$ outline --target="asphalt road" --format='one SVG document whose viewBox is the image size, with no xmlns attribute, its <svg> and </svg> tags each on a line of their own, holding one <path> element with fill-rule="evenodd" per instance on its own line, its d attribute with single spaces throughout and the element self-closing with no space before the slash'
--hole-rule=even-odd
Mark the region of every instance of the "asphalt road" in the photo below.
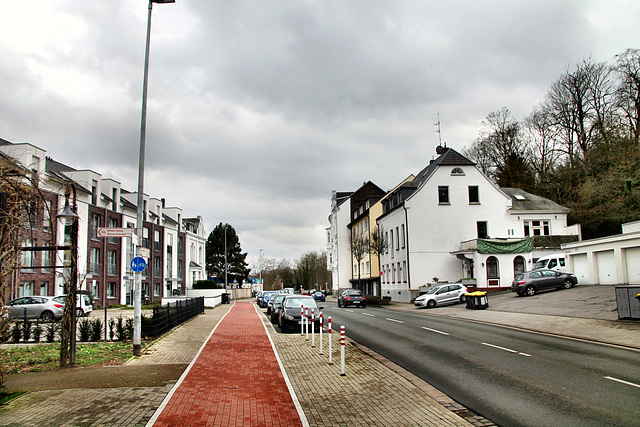
<svg viewBox="0 0 640 427">
<path fill-rule="evenodd" d="M 348 337 L 370 348 L 431 384 L 462 404 L 498 424 L 504 426 L 600 426 L 604 425 L 637 426 L 640 422 L 640 352 L 616 347 L 551 336 L 491 325 L 429 315 L 427 310 L 406 312 L 375 307 L 338 309 L 334 302 L 323 303 L 325 316 L 331 316 L 333 329 L 337 330 L 345 324 Z"/>
</svg>

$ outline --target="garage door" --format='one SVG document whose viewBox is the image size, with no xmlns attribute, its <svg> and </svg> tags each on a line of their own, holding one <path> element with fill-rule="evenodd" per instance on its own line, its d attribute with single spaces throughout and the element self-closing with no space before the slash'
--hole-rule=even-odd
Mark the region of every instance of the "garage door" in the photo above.
<svg viewBox="0 0 640 427">
<path fill-rule="evenodd" d="M 578 255 L 572 255 L 573 268 L 573 272 L 576 276 L 579 284 L 584 284 L 582 285 L 591 284 L 594 282 L 589 280 L 589 271 L 587 254 L 580 254 Z"/>
<path fill-rule="evenodd" d="M 624 250 L 624 252 L 626 258 L 627 272 L 628 284 L 640 284 L 640 248 L 631 248 Z"/>
<path fill-rule="evenodd" d="M 604 251 L 596 253 L 599 284 L 603 285 L 606 284 L 616 284 L 617 282 L 615 266 L 615 260 L 614 251 Z"/>
</svg>

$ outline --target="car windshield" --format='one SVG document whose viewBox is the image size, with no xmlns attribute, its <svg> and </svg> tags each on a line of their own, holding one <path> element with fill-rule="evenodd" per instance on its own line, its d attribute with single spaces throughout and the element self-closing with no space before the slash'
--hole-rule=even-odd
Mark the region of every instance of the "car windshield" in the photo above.
<svg viewBox="0 0 640 427">
<path fill-rule="evenodd" d="M 360 296 L 362 295 L 360 291 L 356 290 L 354 291 L 349 291 L 346 293 L 350 296 Z"/>
<path fill-rule="evenodd" d="M 282 300 L 287 296 L 285 295 L 276 295 L 278 296 L 274 297 L 274 303 L 278 303 L 282 302 Z"/>
<path fill-rule="evenodd" d="M 543 261 L 539 261 L 534 264 L 533 269 L 538 269 L 545 268 L 547 263 L 547 260 L 541 260 Z"/>
<path fill-rule="evenodd" d="M 431 289 L 427 292 L 428 296 L 429 294 L 433 294 L 437 292 L 437 291 L 442 288 L 440 287 L 436 287 Z"/>
<path fill-rule="evenodd" d="M 284 306 L 287 308 L 292 308 L 299 307 L 303 305 L 306 307 L 313 308 L 317 308 L 317 306 L 314 300 L 310 298 L 287 298 L 285 301 Z"/>
<path fill-rule="evenodd" d="M 519 274 L 517 275 L 516 275 L 514 279 L 515 281 L 519 281 L 523 279 L 524 277 L 524 275 L 523 274 Z"/>
</svg>

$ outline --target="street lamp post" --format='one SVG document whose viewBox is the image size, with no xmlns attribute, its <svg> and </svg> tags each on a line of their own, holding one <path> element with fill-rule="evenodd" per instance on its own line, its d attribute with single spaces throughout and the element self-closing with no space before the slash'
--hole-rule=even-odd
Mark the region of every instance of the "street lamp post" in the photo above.
<svg viewBox="0 0 640 427">
<path fill-rule="evenodd" d="M 74 365 L 76 361 L 76 304 L 77 284 L 78 274 L 77 270 L 78 244 L 78 222 L 76 192 L 75 188 L 73 184 L 69 184 L 65 193 L 65 208 L 56 216 L 63 226 L 71 226 L 70 233 L 70 274 L 68 282 L 66 292 L 64 317 L 62 337 L 60 357 L 60 365 L 64 366 L 67 364 Z M 69 199 L 72 192 L 72 207 L 69 203 Z M 65 332 L 65 327 L 69 328 Z"/>
<path fill-rule="evenodd" d="M 149 56 L 150 38 L 152 7 L 153 3 L 174 3 L 176 0 L 150 0 L 148 7 L 148 17 L 146 39 L 144 70 L 143 81 L 142 106 L 140 139 L 139 156 L 138 184 L 137 201 L 137 217 L 136 232 L 139 242 L 136 248 L 136 256 L 140 256 L 143 233 L 143 210 L 144 174 L 145 149 L 146 129 L 147 99 Z M 134 297 L 133 301 L 134 309 L 133 354 L 137 356 L 141 355 L 141 282 L 142 274 L 135 274 L 134 293 Z"/>
</svg>

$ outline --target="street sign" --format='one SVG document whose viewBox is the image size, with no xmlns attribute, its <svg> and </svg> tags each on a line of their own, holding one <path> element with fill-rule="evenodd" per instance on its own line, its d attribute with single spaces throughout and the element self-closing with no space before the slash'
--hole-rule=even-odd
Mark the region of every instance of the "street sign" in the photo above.
<svg viewBox="0 0 640 427">
<path fill-rule="evenodd" d="M 148 248 L 140 248 L 140 256 L 141 256 L 147 259 L 150 259 L 150 249 Z"/>
<path fill-rule="evenodd" d="M 99 227 L 97 233 L 99 237 L 132 237 L 135 233 L 137 229 L 131 228 L 113 228 Z"/>
<path fill-rule="evenodd" d="M 143 271 L 146 267 L 146 262 L 144 258 L 137 256 L 138 257 L 134 257 L 131 261 L 131 268 L 134 272 L 138 273 Z"/>
</svg>

